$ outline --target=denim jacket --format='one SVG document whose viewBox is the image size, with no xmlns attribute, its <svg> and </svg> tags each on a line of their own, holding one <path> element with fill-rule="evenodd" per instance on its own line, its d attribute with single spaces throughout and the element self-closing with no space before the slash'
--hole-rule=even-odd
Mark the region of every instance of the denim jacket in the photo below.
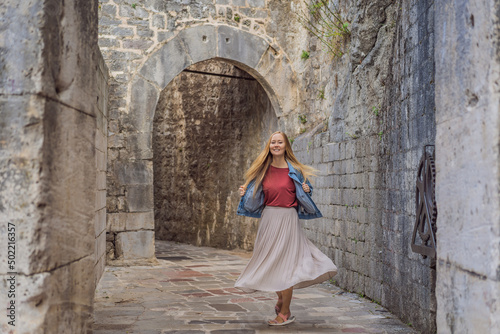
<svg viewBox="0 0 500 334">
<path fill-rule="evenodd" d="M 313 188 L 308 180 L 306 183 L 310 188 L 310 192 L 307 193 L 303 190 L 302 185 L 304 179 L 301 173 L 295 170 L 291 164 L 287 161 L 289 172 L 289 176 L 294 182 L 296 190 L 296 196 L 298 204 L 297 208 L 299 219 L 313 219 L 322 217 L 322 214 L 313 201 L 311 197 Z M 265 207 L 264 202 L 264 194 L 261 184 L 257 190 L 255 190 L 255 180 L 252 180 L 248 185 L 246 192 L 241 198 L 237 211 L 237 215 L 247 216 L 249 217 L 260 218 L 262 211 Z M 255 196 L 253 195 L 255 191 Z"/>
</svg>

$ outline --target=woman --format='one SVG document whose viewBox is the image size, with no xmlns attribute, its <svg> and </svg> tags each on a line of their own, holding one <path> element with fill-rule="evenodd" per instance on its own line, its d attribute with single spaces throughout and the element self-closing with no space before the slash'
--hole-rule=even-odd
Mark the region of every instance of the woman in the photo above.
<svg viewBox="0 0 500 334">
<path fill-rule="evenodd" d="M 275 309 L 277 316 L 274 320 L 267 321 L 269 325 L 279 326 L 288 324 L 294 321 L 295 317 L 291 315 L 290 305 L 294 288 L 302 288 L 325 281 L 337 274 L 337 268 L 332 261 L 309 241 L 299 225 L 299 219 L 310 219 L 323 217 L 311 198 L 312 187 L 308 179 L 315 170 L 308 166 L 301 164 L 294 155 L 289 140 L 284 133 L 279 131 L 272 134 L 265 147 L 245 174 L 245 184 L 238 189 L 241 198 L 238 209 L 239 215 L 261 218 L 256 238 L 252 257 L 235 284 L 236 287 L 248 292 L 258 291 L 275 291 L 279 297 Z"/>
</svg>

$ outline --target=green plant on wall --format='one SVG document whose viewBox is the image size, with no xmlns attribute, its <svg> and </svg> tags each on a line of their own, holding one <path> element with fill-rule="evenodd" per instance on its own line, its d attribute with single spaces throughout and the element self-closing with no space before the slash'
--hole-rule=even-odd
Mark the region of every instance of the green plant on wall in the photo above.
<svg viewBox="0 0 500 334">
<path fill-rule="evenodd" d="M 324 88 L 322 89 L 317 90 L 319 91 L 318 98 L 321 99 L 325 99 L 325 90 Z"/>
<path fill-rule="evenodd" d="M 346 39 L 350 36 L 349 23 L 345 20 L 342 19 L 339 9 L 332 3 L 331 5 L 329 0 L 302 0 L 306 7 L 305 11 L 301 9 L 295 13 L 300 24 L 317 37 L 332 55 L 339 58 L 344 54 L 343 45 Z"/>
<path fill-rule="evenodd" d="M 136 3 L 132 3 L 131 7 L 134 9 L 136 8 L 137 4 Z"/>
<path fill-rule="evenodd" d="M 346 132 L 347 135 L 353 139 L 356 139 L 360 137 L 354 134 L 350 134 L 349 132 Z"/>
<path fill-rule="evenodd" d="M 239 18 L 241 17 L 237 14 L 234 15 L 234 20 L 237 22 L 239 22 L 241 18 Z"/>
<path fill-rule="evenodd" d="M 301 55 L 301 59 L 306 60 L 310 57 L 310 53 L 307 51 L 303 50 Z"/>
<path fill-rule="evenodd" d="M 301 123 L 302 124 L 308 123 L 307 122 L 307 116 L 305 115 L 298 115 L 298 118 Z"/>
</svg>

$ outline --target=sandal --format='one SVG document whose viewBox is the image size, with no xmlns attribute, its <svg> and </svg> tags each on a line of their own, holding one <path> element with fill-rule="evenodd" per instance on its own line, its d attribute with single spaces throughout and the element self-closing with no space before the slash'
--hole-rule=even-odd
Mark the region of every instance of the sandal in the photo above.
<svg viewBox="0 0 500 334">
<path fill-rule="evenodd" d="M 281 326 L 289 324 L 295 321 L 295 317 L 291 315 L 291 312 L 290 312 L 286 315 L 281 314 L 283 313 L 278 313 L 278 316 L 283 319 L 283 323 L 282 321 L 281 323 L 274 319 L 269 321 L 268 320 L 268 325 L 273 326 Z"/>
</svg>

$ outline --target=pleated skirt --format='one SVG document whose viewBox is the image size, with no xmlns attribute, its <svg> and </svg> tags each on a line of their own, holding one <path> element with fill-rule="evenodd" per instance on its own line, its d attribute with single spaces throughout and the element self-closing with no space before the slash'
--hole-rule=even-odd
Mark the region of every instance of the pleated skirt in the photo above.
<svg viewBox="0 0 500 334">
<path fill-rule="evenodd" d="M 323 282 L 337 274 L 337 268 L 334 263 L 313 244 L 306 236 L 300 225 L 296 208 L 272 207 L 266 206 L 263 211 L 256 237 L 253 254 L 250 260 L 235 283 L 236 287 L 246 292 L 263 291 L 281 291 L 293 287 L 297 289 Z"/>
</svg>

